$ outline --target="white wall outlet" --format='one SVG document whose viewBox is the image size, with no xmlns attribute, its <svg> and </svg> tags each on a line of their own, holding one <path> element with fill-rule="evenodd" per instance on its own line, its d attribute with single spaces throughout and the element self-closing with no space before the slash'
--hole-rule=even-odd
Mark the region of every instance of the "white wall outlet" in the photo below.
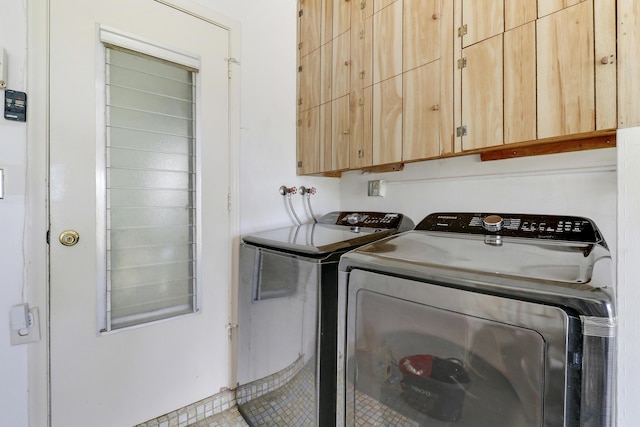
<svg viewBox="0 0 640 427">
<path fill-rule="evenodd" d="M 380 180 L 370 180 L 372 181 L 368 181 L 368 196 L 373 197 L 384 197 L 385 193 L 385 188 L 384 181 Z"/>
<path fill-rule="evenodd" d="M 40 341 L 39 314 L 39 309 L 37 308 L 30 308 L 27 313 L 27 328 L 16 330 L 11 327 L 10 336 L 10 341 L 11 345 L 17 345 L 30 343 Z M 28 307 L 26 304 L 23 305 Z M 13 310 L 12 315 L 13 317 Z"/>
<path fill-rule="evenodd" d="M 3 89 L 7 87 L 7 56 L 6 51 L 1 45 L 0 48 L 0 89 Z"/>
</svg>

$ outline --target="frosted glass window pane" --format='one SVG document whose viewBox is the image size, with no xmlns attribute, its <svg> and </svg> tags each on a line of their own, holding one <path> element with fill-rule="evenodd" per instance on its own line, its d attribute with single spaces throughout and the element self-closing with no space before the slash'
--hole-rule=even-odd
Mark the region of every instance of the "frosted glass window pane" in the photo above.
<svg viewBox="0 0 640 427">
<path fill-rule="evenodd" d="M 156 207 L 150 208 L 136 207 L 136 208 L 112 210 L 110 216 L 110 227 L 114 229 L 132 227 L 146 227 L 163 226 L 168 224 L 173 225 L 191 225 L 191 221 L 193 217 L 192 208 L 170 207 L 164 208 Z"/>
<path fill-rule="evenodd" d="M 145 131 L 131 129 L 111 128 L 107 128 L 107 135 L 111 148 L 117 147 L 124 148 L 131 150 L 152 151 L 158 153 L 176 154 L 193 155 L 190 138 Z"/>
<path fill-rule="evenodd" d="M 139 111 L 115 107 L 110 107 L 108 110 L 109 121 L 113 127 L 119 127 L 149 131 L 187 137 L 193 136 L 193 124 L 191 120 L 173 117 L 155 113 Z"/>
<path fill-rule="evenodd" d="M 186 155 L 182 156 L 171 154 L 152 152 L 142 152 L 134 150 L 111 148 L 109 154 L 112 167 L 126 168 L 145 169 L 158 169 L 174 171 L 181 171 L 186 172 L 190 171 L 192 158 Z"/>
<path fill-rule="evenodd" d="M 106 81 L 107 142 L 106 157 L 107 232 L 106 236 L 107 324 L 111 330 L 192 312 L 196 310 L 196 199 L 194 73 L 184 67 L 131 52 L 107 48 Z"/>
<path fill-rule="evenodd" d="M 193 196 L 190 191 L 162 190 L 127 189 L 111 189 L 109 200 L 112 208 L 122 207 L 126 208 L 133 205 L 143 207 L 187 207 L 193 205 Z"/>
</svg>

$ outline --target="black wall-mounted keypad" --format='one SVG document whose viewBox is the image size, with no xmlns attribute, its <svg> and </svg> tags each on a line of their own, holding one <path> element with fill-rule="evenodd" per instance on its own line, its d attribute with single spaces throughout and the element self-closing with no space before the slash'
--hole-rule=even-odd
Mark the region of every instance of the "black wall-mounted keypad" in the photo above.
<svg viewBox="0 0 640 427">
<path fill-rule="evenodd" d="M 5 93 L 4 116 L 5 119 L 9 120 L 25 122 L 26 121 L 27 103 L 27 97 L 26 93 L 12 90 L 6 90 Z"/>
</svg>

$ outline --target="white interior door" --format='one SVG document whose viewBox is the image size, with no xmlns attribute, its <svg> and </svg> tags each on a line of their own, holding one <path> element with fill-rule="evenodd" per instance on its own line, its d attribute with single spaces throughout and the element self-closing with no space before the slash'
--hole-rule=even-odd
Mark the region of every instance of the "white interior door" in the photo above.
<svg viewBox="0 0 640 427">
<path fill-rule="evenodd" d="M 212 395 L 229 385 L 231 360 L 226 328 L 229 314 L 231 243 L 228 199 L 230 174 L 229 125 L 229 30 L 153 0 L 57 0 L 50 3 L 50 374 L 51 426 L 126 426 L 142 422 Z M 199 291 L 194 313 L 107 332 L 109 324 L 106 308 L 110 301 L 105 294 L 113 274 L 105 272 L 111 265 L 107 248 L 113 237 L 107 229 L 113 221 L 107 211 L 116 198 L 104 188 L 114 178 L 107 178 L 105 166 L 109 164 L 105 126 L 115 114 L 105 104 L 110 96 L 105 90 L 105 43 L 100 40 L 106 27 L 112 32 L 112 39 L 131 37 L 150 49 L 145 53 L 155 57 L 157 52 L 172 52 L 197 59 L 198 67 L 193 73 L 195 157 L 192 163 L 195 213 L 191 230 L 194 239 L 192 268 Z M 58 237 L 66 230 L 76 231 L 80 238 L 74 246 L 64 246 Z M 121 115 L 135 129 L 138 111 L 133 108 Z M 144 198 L 145 190 L 138 189 L 139 198 Z M 172 62 L 171 53 L 161 59 Z M 133 233 L 125 230 L 121 233 L 130 238 Z M 169 113 L 162 124 L 173 119 Z"/>
</svg>

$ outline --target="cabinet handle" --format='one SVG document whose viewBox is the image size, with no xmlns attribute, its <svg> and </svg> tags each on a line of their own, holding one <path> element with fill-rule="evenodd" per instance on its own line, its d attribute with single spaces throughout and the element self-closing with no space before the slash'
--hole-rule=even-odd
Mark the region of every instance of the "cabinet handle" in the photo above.
<svg viewBox="0 0 640 427">
<path fill-rule="evenodd" d="M 431 109 L 433 111 L 437 111 L 441 108 L 440 107 L 437 103 L 436 105 L 433 105 Z"/>
<path fill-rule="evenodd" d="M 351 61 L 350 60 L 346 60 L 348 61 L 345 61 L 344 65 L 346 66 L 350 66 L 351 65 Z"/>
<path fill-rule="evenodd" d="M 432 16 L 432 19 L 435 20 L 439 19 L 439 15 L 438 13 L 434 13 Z"/>
<path fill-rule="evenodd" d="M 605 65 L 613 62 L 613 55 L 609 55 L 611 56 L 604 56 L 601 60 L 600 62 Z"/>
</svg>

